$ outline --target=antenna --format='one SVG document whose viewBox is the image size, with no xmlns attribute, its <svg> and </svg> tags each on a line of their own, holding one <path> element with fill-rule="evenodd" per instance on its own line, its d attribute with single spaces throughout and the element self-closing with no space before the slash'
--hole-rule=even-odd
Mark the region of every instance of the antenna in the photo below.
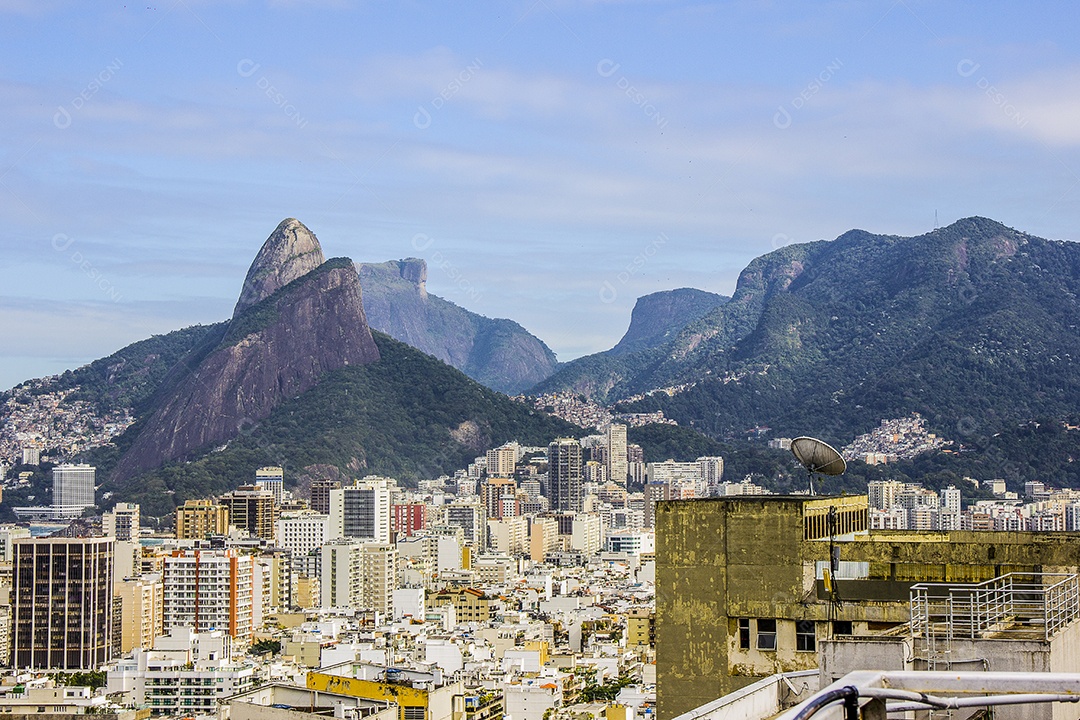
<svg viewBox="0 0 1080 720">
<path fill-rule="evenodd" d="M 815 495 L 813 479 L 814 474 L 833 476 L 842 475 L 846 470 L 846 462 L 839 452 L 826 443 L 815 438 L 803 436 L 792 440 L 790 450 L 802 466 L 807 470 L 809 494 Z"/>
</svg>

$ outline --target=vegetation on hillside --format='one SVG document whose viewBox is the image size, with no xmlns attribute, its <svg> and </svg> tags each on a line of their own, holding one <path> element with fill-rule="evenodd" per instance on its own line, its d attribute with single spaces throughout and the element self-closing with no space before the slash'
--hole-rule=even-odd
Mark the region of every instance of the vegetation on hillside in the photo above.
<svg viewBox="0 0 1080 720">
<path fill-rule="evenodd" d="M 542 445 L 559 436 L 581 433 L 581 429 L 536 411 L 483 387 L 447 365 L 381 333 L 374 334 L 382 359 L 367 366 L 349 366 L 327 374 L 316 387 L 277 408 L 266 420 L 245 429 L 223 449 L 209 449 L 191 462 L 173 463 L 120 486 L 106 483 L 117 499 L 141 503 L 147 515 L 164 515 L 186 499 L 218 494 L 251 480 L 258 466 L 282 465 L 290 482 L 312 465 L 331 465 L 354 477 L 380 473 L 408 483 L 465 468 L 473 458 L 487 449 L 515 438 L 525 444 Z M 97 457 L 103 465 L 112 460 L 103 453 Z"/>
</svg>

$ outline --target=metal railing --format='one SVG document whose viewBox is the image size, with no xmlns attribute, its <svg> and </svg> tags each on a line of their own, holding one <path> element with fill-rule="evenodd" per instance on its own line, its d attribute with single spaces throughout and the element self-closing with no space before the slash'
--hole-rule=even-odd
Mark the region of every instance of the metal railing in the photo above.
<svg viewBox="0 0 1080 720">
<path fill-rule="evenodd" d="M 1080 616 L 1080 577 L 1074 574 L 1058 573 L 1010 573 L 978 584 L 942 583 L 918 583 L 910 589 L 911 631 L 913 637 L 924 639 L 930 653 L 937 649 L 939 642 L 950 643 L 955 639 L 971 639 L 992 634 L 999 637 L 1031 637 L 1032 632 L 1041 632 L 1043 639 L 1048 640 L 1065 626 Z"/>
</svg>

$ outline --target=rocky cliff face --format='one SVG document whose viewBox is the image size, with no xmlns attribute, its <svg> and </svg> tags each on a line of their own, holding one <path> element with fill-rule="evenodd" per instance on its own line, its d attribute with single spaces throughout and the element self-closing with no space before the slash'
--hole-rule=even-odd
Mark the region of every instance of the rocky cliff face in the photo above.
<svg viewBox="0 0 1080 720">
<path fill-rule="evenodd" d="M 608 352 L 615 355 L 621 355 L 661 345 L 674 337 L 676 333 L 687 325 L 728 301 L 728 297 L 691 288 L 683 288 L 655 293 L 638 298 L 632 313 L 629 328 L 618 344 Z"/>
<path fill-rule="evenodd" d="M 271 235 L 253 264 L 232 321 L 216 329 L 172 369 L 151 403 L 151 413 L 110 478 L 119 482 L 169 461 L 185 459 L 200 450 L 222 445 L 240 434 L 250 432 L 280 404 L 311 389 L 326 373 L 350 365 L 362 365 L 378 361 L 379 354 L 366 320 L 359 281 L 350 259 L 331 259 L 283 284 L 323 253 L 313 235 L 297 221 L 287 220 Z"/>
<path fill-rule="evenodd" d="M 272 294 L 282 287 L 314 270 L 326 261 L 316 236 L 296 218 L 287 218 L 280 223 L 263 245 L 249 269 L 239 298 L 234 310 L 234 317 Z"/>
<path fill-rule="evenodd" d="M 512 394 L 524 390 L 550 375 L 558 365 L 554 354 L 544 343 L 513 321 L 502 319 L 492 319 L 476 314 L 426 291 L 426 263 L 423 259 L 410 258 L 391 262 L 356 264 L 364 292 L 365 307 L 372 327 L 437 358 L 493 389 Z"/>
</svg>

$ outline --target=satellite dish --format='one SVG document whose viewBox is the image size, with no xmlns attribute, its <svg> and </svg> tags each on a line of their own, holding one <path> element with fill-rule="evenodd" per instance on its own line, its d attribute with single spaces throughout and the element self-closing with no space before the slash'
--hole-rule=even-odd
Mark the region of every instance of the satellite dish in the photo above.
<svg viewBox="0 0 1080 720">
<path fill-rule="evenodd" d="M 807 469 L 810 494 L 814 496 L 813 475 L 818 474 L 832 476 L 842 475 L 846 470 L 846 462 L 839 452 L 826 443 L 815 438 L 805 436 L 796 438 L 791 441 L 790 450 L 802 466 Z"/>
</svg>

